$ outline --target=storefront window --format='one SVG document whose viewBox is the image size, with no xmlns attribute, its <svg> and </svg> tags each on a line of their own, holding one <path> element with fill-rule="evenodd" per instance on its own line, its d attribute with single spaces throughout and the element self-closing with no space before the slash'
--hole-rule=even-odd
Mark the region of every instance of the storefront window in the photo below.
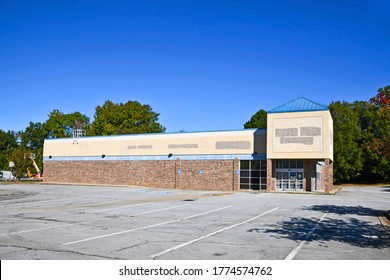
<svg viewBox="0 0 390 280">
<path fill-rule="evenodd" d="M 267 186 L 266 185 L 266 170 L 267 164 L 265 160 L 253 160 L 251 161 L 245 160 L 240 161 L 240 189 L 262 190 L 266 190 Z"/>
</svg>

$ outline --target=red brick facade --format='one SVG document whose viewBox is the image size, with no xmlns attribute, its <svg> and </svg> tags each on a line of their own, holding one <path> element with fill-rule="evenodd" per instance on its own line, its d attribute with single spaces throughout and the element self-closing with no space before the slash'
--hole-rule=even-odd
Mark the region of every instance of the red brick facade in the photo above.
<svg viewBox="0 0 390 280">
<path fill-rule="evenodd" d="M 63 183 L 86 184 L 111 185 L 135 185 L 140 186 L 179 189 L 190 189 L 211 190 L 230 191 L 239 189 L 239 175 L 235 173 L 239 166 L 239 160 L 178 160 L 134 161 L 111 161 L 107 160 L 91 161 L 46 161 L 44 181 L 48 183 Z"/>
</svg>

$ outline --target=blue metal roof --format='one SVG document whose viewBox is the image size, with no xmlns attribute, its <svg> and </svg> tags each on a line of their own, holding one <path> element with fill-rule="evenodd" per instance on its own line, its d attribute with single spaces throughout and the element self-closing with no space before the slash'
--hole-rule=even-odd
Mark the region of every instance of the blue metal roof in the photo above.
<svg viewBox="0 0 390 280">
<path fill-rule="evenodd" d="M 285 104 L 268 111 L 268 113 L 276 113 L 295 112 L 316 111 L 327 111 L 330 109 L 325 105 L 323 105 L 312 101 L 304 97 L 300 97 Z"/>
</svg>

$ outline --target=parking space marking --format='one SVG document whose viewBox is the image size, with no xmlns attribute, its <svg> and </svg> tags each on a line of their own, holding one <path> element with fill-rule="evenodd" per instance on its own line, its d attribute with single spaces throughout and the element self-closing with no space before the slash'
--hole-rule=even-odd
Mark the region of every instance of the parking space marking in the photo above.
<svg viewBox="0 0 390 280">
<path fill-rule="evenodd" d="M 67 202 L 62 200 L 60 203 L 60 201 L 54 202 L 44 202 L 40 201 L 28 202 L 25 203 L 30 203 L 30 204 L 26 204 L 22 203 L 17 207 L 6 207 L 6 210 L 21 209 L 29 208 L 33 207 L 37 207 L 42 206 L 42 203 L 45 206 L 56 205 L 60 206 L 65 205 L 62 203 Z M 33 203 L 35 203 L 35 204 L 31 204 Z M 38 205 L 35 205 L 36 203 Z M 58 204 L 61 203 L 63 204 Z"/>
<path fill-rule="evenodd" d="M 38 231 L 51 229 L 56 228 L 71 226 L 79 225 L 83 224 L 87 224 L 95 222 L 105 221 L 114 219 L 116 218 L 105 218 L 107 219 L 102 219 L 91 221 L 85 222 L 71 223 L 60 225 L 48 227 L 33 229 L 19 231 L 4 233 L 0 233 L 0 236 L 3 236 L 17 234 L 33 232 Z M 136 214 L 133 217 L 139 216 L 151 213 L 164 211 L 166 210 L 187 206 L 191 205 L 189 204 L 185 204 L 183 205 L 182 205 L 155 210 L 150 211 Z M 146 203 L 136 204 L 132 206 L 134 206 L 149 204 L 153 202 L 148 202 Z M 21 220 L 19 221 L 23 221 L 25 220 Z"/>
<path fill-rule="evenodd" d="M 127 230 L 113 233 L 104 235 L 97 236 L 80 240 L 69 242 L 61 245 L 65 246 L 73 244 L 85 242 L 102 238 L 114 236 L 144 229 L 147 229 L 177 222 L 182 221 L 201 216 L 208 214 L 226 209 L 232 207 L 232 205 L 231 205 L 219 208 L 205 212 L 198 214 L 179 219 L 172 220 L 165 222 L 150 225 L 132 229 Z"/>
<path fill-rule="evenodd" d="M 0 216 L 16 215 L 21 214 L 30 213 L 34 213 L 47 211 L 51 211 L 58 212 L 59 210 L 55 208 L 62 207 L 70 208 L 70 205 L 59 205 L 58 207 L 54 207 L 52 206 L 48 208 L 35 209 L 31 209 L 31 211 L 28 207 L 26 210 L 28 211 L 23 211 L 24 208 L 26 208 L 27 207 L 20 208 L 19 207 L 20 210 L 16 212 L 6 213 L 1 213 Z M 91 204 L 81 205 L 73 205 L 75 206 L 74 209 L 86 208 L 92 206 L 96 206 L 110 204 L 114 202 L 120 202 L 123 200 L 113 200 L 115 201 L 110 201 L 108 202 Z M 88 213 L 92 213 L 94 212 L 90 212 Z M 47 205 L 42 205 L 45 206 Z"/>
<path fill-rule="evenodd" d="M 293 249 L 285 259 L 286 260 L 292 260 L 298 253 L 302 248 L 303 246 L 312 235 L 317 228 L 318 226 L 326 216 L 329 213 L 325 213 L 318 221 L 316 224 L 310 231 L 306 237 L 298 246 Z"/>
<path fill-rule="evenodd" d="M 112 203 L 122 201 L 120 200 L 115 200 L 111 201 L 105 202 L 100 203 L 90 204 L 85 205 L 84 207 L 97 206 L 101 205 L 112 204 Z"/>
<path fill-rule="evenodd" d="M 280 208 L 278 207 L 272 209 L 261 214 L 241 222 L 211 233 L 192 240 L 173 247 L 158 253 L 151 255 L 148 256 L 151 258 L 155 258 L 168 253 L 170 252 L 189 245 L 194 243 L 217 234 L 231 229 L 244 224 L 261 217 L 274 211 Z"/>
<path fill-rule="evenodd" d="M 154 203 L 152 202 L 145 202 L 147 203 L 142 203 L 130 205 L 123 206 L 114 208 L 104 209 L 97 210 L 93 211 L 88 211 L 88 213 L 97 213 L 101 212 L 114 210 L 118 209 L 134 207 L 144 205 Z"/>
<path fill-rule="evenodd" d="M 1 213 L 0 216 L 18 215 L 23 214 L 31 213 L 42 212 L 48 210 L 50 210 L 50 208 L 46 209 L 33 210 L 27 211 L 22 211 L 7 213 Z"/>
<path fill-rule="evenodd" d="M 270 193 L 264 193 L 256 195 L 256 197 L 268 196 Z"/>
<path fill-rule="evenodd" d="M 155 210 L 153 210 L 145 212 L 139 213 L 138 213 L 130 216 L 134 217 L 143 215 L 152 213 L 161 212 L 167 210 L 183 207 L 192 205 L 190 204 L 185 204 L 183 205 L 175 206 L 163 208 Z"/>
<path fill-rule="evenodd" d="M 12 235 L 26 233 L 39 231 L 51 229 L 63 227 L 72 226 L 76 225 L 85 224 L 96 222 L 110 220 L 115 218 L 107 218 L 105 219 L 101 219 L 92 221 L 84 222 L 71 223 L 60 225 L 48 227 L 34 229 L 21 231 L 15 232 L 4 233 L 0 234 L 0 236 L 3 236 Z"/>
</svg>

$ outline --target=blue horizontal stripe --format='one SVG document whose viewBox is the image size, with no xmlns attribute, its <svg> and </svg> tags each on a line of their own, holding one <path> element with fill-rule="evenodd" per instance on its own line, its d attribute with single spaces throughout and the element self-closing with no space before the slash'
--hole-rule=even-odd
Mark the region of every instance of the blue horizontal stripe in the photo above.
<svg viewBox="0 0 390 280">
<path fill-rule="evenodd" d="M 57 161 L 142 161 L 165 160 L 175 160 L 179 158 L 182 160 L 232 160 L 236 158 L 243 160 L 266 160 L 266 154 L 258 154 L 256 155 L 192 155 L 174 156 L 168 157 L 167 155 L 161 156 L 106 156 L 103 158 L 100 156 L 79 156 L 75 157 L 63 156 L 44 157 L 44 162 Z"/>
</svg>

